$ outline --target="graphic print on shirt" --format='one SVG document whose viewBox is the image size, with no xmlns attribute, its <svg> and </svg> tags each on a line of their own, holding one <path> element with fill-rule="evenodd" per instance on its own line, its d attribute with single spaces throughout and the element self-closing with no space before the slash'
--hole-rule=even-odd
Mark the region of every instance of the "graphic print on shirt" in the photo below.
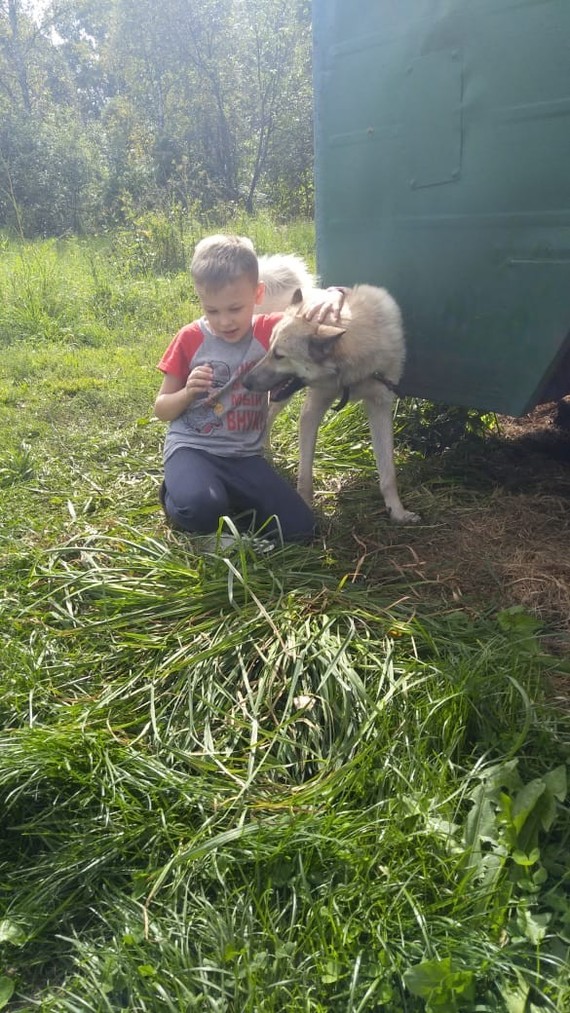
<svg viewBox="0 0 570 1013">
<path fill-rule="evenodd" d="M 190 372 L 198 366 L 210 365 L 214 372 L 214 382 L 210 391 L 169 423 L 164 446 L 165 461 L 180 448 L 202 449 L 220 456 L 250 456 L 263 452 L 264 438 L 268 404 L 268 396 L 247 391 L 243 386 L 242 377 L 267 353 L 273 328 L 280 318 L 279 314 L 253 317 L 251 332 L 235 344 L 226 342 L 211 333 L 205 320 L 201 319 L 183 327 L 171 342 L 157 366 L 162 372 L 176 377 L 181 385 L 186 384 Z"/>
<path fill-rule="evenodd" d="M 224 407 L 221 401 L 211 401 L 214 390 L 224 388 L 231 378 L 231 372 L 227 363 L 220 361 L 213 361 L 210 363 L 213 373 L 212 392 L 200 395 L 200 399 L 208 400 L 207 404 L 201 405 L 196 403 L 184 413 L 184 422 L 189 430 L 207 435 L 223 425 L 223 417 Z"/>
<path fill-rule="evenodd" d="M 267 394 L 247 391 L 241 382 L 241 378 L 256 364 L 255 360 L 245 362 L 237 371 L 236 377 L 239 381 L 231 395 L 231 404 L 228 408 L 226 415 L 226 427 L 228 432 L 261 432 L 265 429 Z"/>
</svg>

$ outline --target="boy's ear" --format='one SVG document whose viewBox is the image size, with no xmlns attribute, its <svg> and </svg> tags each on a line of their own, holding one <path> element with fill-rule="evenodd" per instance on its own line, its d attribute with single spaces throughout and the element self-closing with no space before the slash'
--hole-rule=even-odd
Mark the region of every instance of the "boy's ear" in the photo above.
<svg viewBox="0 0 570 1013">
<path fill-rule="evenodd" d="M 260 305 L 263 301 L 265 294 L 265 288 L 266 290 L 265 282 L 260 280 L 257 285 L 255 299 L 255 306 Z"/>
<path fill-rule="evenodd" d="M 319 325 L 316 335 L 309 337 L 308 348 L 309 354 L 312 360 L 317 363 L 322 363 L 331 355 L 338 340 L 345 333 L 344 329 L 330 325 Z"/>
</svg>

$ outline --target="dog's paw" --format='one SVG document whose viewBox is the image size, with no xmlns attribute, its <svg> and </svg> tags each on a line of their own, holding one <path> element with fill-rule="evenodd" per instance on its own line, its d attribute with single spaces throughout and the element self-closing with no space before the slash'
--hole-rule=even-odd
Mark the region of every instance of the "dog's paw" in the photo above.
<svg viewBox="0 0 570 1013">
<path fill-rule="evenodd" d="M 410 524 L 416 524 L 421 522 L 421 516 L 409 510 L 401 509 L 403 510 L 396 513 L 394 511 L 390 512 L 390 518 L 392 522 L 405 525 Z"/>
</svg>

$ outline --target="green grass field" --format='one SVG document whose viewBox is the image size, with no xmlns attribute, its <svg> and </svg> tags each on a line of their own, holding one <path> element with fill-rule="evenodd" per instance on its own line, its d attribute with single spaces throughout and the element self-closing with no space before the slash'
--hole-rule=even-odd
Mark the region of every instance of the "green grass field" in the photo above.
<svg viewBox="0 0 570 1013">
<path fill-rule="evenodd" d="M 290 547 L 260 559 L 244 548 L 225 557 L 198 553 L 189 539 L 166 528 L 157 500 L 164 427 L 150 416 L 159 376 L 154 366 L 175 331 L 198 313 L 185 271 L 164 271 L 169 250 L 149 221 L 140 234 L 120 234 L 114 242 L 4 243 L 0 262 L 2 591 L 0 939 L 0 1009 L 33 1011 L 215 1011 L 219 1013 L 509 1012 L 570 1011 L 569 811 L 567 806 L 568 716 L 552 703 L 548 676 L 561 663 L 545 647 L 542 618 L 506 598 L 446 596 L 415 567 L 393 566 L 388 558 L 408 536 L 390 528 L 381 507 L 365 423 L 356 406 L 327 420 L 320 438 L 316 477 L 324 535 L 310 549 Z M 426 517 L 425 536 L 438 513 L 476 500 L 478 511 L 493 510 L 488 489 L 478 493 L 410 449 L 399 458 L 403 500 Z M 290 249 L 311 258 L 313 237 L 308 224 L 281 230 L 264 220 L 241 220 L 235 228 L 252 235 L 260 252 Z M 274 443 L 276 464 L 294 480 L 296 404 L 279 417 Z M 421 527 L 413 534 L 416 556 L 424 538 Z"/>
</svg>

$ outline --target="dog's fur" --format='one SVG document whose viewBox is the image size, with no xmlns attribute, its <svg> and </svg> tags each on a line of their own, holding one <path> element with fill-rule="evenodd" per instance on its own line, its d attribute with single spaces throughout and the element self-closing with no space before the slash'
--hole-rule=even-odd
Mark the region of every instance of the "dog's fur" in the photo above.
<svg viewBox="0 0 570 1013">
<path fill-rule="evenodd" d="M 313 499 L 312 470 L 317 432 L 325 411 L 347 388 L 349 400 L 362 400 L 367 411 L 382 494 L 391 519 L 405 524 L 418 521 L 418 515 L 404 509 L 398 495 L 393 455 L 393 427 L 392 410 L 394 394 L 390 388 L 399 382 L 404 363 L 405 349 L 400 309 L 387 290 L 367 285 L 360 285 L 346 291 L 339 327 L 303 318 L 308 301 L 311 306 L 319 296 L 314 290 L 303 296 L 300 285 L 296 288 L 291 304 L 274 330 L 270 350 L 244 378 L 244 385 L 250 390 L 271 392 L 271 397 L 281 398 L 291 380 L 299 380 L 308 387 L 300 422 L 300 456 L 298 491 L 309 505 Z M 283 275 L 276 271 L 282 258 L 278 255 L 260 262 L 260 275 L 270 293 L 273 308 L 280 310 L 289 296 L 291 277 L 287 277 L 287 284 L 280 284 Z M 386 379 L 388 386 L 371 375 L 375 373 Z M 290 261 L 288 267 L 295 270 Z"/>
<path fill-rule="evenodd" d="M 297 289 L 307 292 L 315 287 L 315 278 L 310 272 L 305 262 L 301 257 L 291 254 L 279 254 L 270 256 L 264 255 L 259 257 L 259 275 L 265 286 L 265 292 L 262 303 L 258 307 L 258 313 L 268 314 L 284 311 L 290 304 Z"/>
</svg>

